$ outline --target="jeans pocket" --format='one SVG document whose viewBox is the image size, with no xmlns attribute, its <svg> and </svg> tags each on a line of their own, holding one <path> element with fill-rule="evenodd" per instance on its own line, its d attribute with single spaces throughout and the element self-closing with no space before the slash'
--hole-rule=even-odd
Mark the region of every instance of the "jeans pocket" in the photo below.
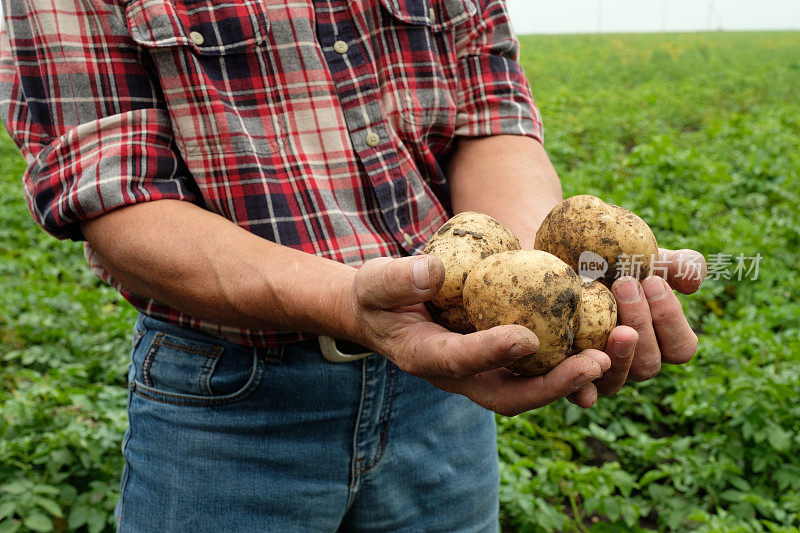
<svg viewBox="0 0 800 533">
<path fill-rule="evenodd" d="M 221 341 L 199 340 L 196 334 L 181 335 L 171 330 L 146 330 L 133 353 L 133 370 L 130 385 L 131 392 L 148 399 L 168 404 L 198 406 L 212 406 L 225 405 L 244 399 L 257 389 L 263 379 L 266 368 L 265 358 L 257 350 L 235 347 Z"/>
</svg>

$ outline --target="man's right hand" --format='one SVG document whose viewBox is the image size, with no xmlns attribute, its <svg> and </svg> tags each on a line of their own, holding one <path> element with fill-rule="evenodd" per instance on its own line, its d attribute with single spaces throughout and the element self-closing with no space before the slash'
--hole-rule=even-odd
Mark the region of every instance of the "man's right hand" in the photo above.
<svg viewBox="0 0 800 533">
<path fill-rule="evenodd" d="M 539 341 L 532 331 L 520 325 L 506 325 L 466 335 L 454 333 L 435 323 L 423 303 L 433 298 L 444 282 L 444 266 L 436 256 L 416 256 L 398 259 L 383 258 L 368 261 L 355 274 L 350 285 L 343 291 L 339 306 L 346 330 L 352 333 L 351 338 L 385 356 L 407 373 L 424 378 L 440 389 L 464 395 L 479 404 L 500 414 L 510 416 L 541 407 L 563 397 L 582 407 L 591 407 L 597 399 L 597 390 L 592 382 L 612 366 L 609 356 L 600 350 L 587 350 L 567 359 L 545 375 L 534 377 L 522 377 L 503 368 L 516 359 L 532 354 L 538 349 Z M 623 331 L 615 337 L 629 335 Z"/>
</svg>

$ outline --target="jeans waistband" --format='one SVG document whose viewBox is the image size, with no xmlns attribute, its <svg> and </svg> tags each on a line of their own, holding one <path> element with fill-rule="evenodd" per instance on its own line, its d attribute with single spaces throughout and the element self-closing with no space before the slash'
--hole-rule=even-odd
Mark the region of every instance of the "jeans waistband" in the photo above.
<svg viewBox="0 0 800 533">
<path fill-rule="evenodd" d="M 273 347 L 252 347 L 230 342 L 220 337 L 151 317 L 140 313 L 137 320 L 137 328 L 142 329 L 139 325 L 149 328 L 162 330 L 180 336 L 200 341 L 216 343 L 238 351 L 242 350 L 255 352 L 266 357 L 274 357 L 288 347 L 295 347 L 324 355 L 320 343 L 320 337 L 313 336 L 303 340 Z M 340 339 L 335 339 L 335 346 L 338 351 L 347 355 L 356 355 L 373 352 L 367 348 L 357 343 Z"/>
</svg>

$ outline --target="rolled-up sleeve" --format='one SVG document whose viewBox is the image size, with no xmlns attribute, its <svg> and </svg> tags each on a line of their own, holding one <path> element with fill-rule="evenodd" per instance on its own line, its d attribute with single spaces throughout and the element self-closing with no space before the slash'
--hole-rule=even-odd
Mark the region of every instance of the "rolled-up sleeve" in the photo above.
<svg viewBox="0 0 800 533">
<path fill-rule="evenodd" d="M 476 25 L 466 25 L 457 39 L 457 52 L 459 60 L 458 114 L 456 120 L 456 136 L 480 136 L 509 134 L 530 136 L 541 142 L 543 138 L 543 129 L 540 114 L 533 98 L 530 85 L 519 62 L 520 45 L 511 25 L 505 0 L 471 0 L 480 10 Z"/>
<path fill-rule="evenodd" d="M 160 199 L 196 200 L 195 188 L 183 162 L 175 148 L 170 118 L 158 85 L 152 78 L 153 68 L 146 53 L 130 38 L 121 4 L 98 0 L 75 2 L 71 0 L 3 0 L 5 25 L 0 33 L 0 117 L 25 158 L 27 166 L 23 181 L 28 205 L 34 218 L 44 229 L 59 238 L 81 239 L 80 222 L 94 218 L 122 206 Z"/>
</svg>

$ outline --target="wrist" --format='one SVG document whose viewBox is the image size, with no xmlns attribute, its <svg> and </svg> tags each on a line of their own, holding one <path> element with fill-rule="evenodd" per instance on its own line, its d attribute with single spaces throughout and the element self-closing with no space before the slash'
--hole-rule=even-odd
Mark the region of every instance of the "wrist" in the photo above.
<svg viewBox="0 0 800 533">
<path fill-rule="evenodd" d="M 365 340 L 363 322 L 360 318 L 360 309 L 355 294 L 354 286 L 357 269 L 353 268 L 348 272 L 344 272 L 334 280 L 332 290 L 333 312 L 331 316 L 331 323 L 327 328 L 332 337 L 348 340 L 363 344 Z"/>
</svg>

